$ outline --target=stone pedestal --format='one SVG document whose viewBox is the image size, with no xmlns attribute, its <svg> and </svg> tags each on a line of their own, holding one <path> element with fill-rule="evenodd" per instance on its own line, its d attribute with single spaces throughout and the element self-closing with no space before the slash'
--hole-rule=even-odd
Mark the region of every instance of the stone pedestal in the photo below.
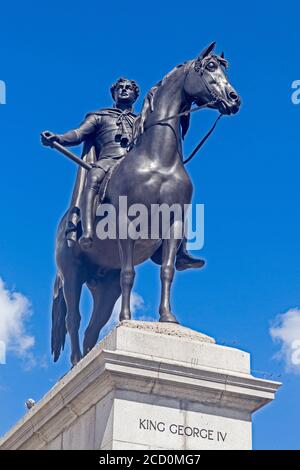
<svg viewBox="0 0 300 470">
<path fill-rule="evenodd" d="M 250 373 L 250 355 L 244 351 L 215 344 L 212 338 L 179 325 L 131 321 L 120 324 L 75 367 L 54 386 L 41 401 L 36 404 L 17 425 L 0 440 L 0 449 L 176 449 L 180 450 L 217 449 L 252 449 L 252 413 L 273 399 L 281 383 L 254 378 Z"/>
</svg>

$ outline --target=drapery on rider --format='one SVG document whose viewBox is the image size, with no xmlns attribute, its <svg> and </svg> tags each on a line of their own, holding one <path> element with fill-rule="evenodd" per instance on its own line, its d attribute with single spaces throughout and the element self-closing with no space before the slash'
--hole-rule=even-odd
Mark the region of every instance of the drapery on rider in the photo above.
<svg viewBox="0 0 300 470">
<path fill-rule="evenodd" d="M 92 166 L 86 175 L 86 170 L 79 168 L 67 221 L 66 232 L 67 239 L 74 242 L 77 237 L 77 227 L 80 216 L 82 227 L 82 233 L 79 242 L 83 249 L 90 249 L 93 243 L 93 226 L 95 215 L 95 201 L 106 173 L 125 156 L 133 139 L 134 125 L 137 115 L 133 113 L 133 105 L 139 94 L 139 88 L 135 81 L 121 77 L 111 86 L 111 93 L 115 104 L 113 108 L 104 108 L 88 114 L 82 124 L 77 128 L 60 135 L 47 131 L 42 133 L 42 143 L 47 146 L 51 146 L 53 142 L 57 142 L 64 146 L 73 146 L 85 142 L 85 147 L 82 158 L 89 160 Z M 191 268 L 199 268 L 204 265 L 204 261 L 190 256 L 186 249 L 186 239 L 184 239 L 177 253 L 176 268 L 180 270 Z"/>
</svg>

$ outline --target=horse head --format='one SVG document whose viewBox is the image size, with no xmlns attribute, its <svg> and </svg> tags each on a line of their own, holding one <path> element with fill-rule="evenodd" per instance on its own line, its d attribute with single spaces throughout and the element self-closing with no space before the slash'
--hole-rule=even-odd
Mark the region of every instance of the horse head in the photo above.
<svg viewBox="0 0 300 470">
<path fill-rule="evenodd" d="M 238 112 L 241 102 L 240 98 L 233 86 L 229 82 L 225 70 L 229 65 L 223 54 L 219 55 L 211 53 L 215 47 L 215 43 L 211 43 L 208 47 L 203 50 L 197 58 L 186 64 L 188 68 L 184 86 L 184 90 L 188 100 L 195 103 L 199 106 L 207 105 L 207 107 L 218 109 L 221 114 L 234 114 Z"/>
</svg>

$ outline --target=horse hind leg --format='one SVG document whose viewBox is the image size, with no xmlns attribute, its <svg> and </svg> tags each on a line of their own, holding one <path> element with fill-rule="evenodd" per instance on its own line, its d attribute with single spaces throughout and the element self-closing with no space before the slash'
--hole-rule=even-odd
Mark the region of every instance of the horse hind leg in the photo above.
<svg viewBox="0 0 300 470">
<path fill-rule="evenodd" d="M 79 306 L 81 293 L 82 289 L 83 281 L 78 270 L 73 270 L 67 274 L 69 275 L 65 275 L 63 284 L 64 294 L 67 309 L 66 320 L 66 327 L 68 332 L 70 336 L 71 346 L 71 362 L 74 367 L 79 361 L 82 357 L 79 342 L 79 330 L 81 318 L 80 313 Z"/>
<path fill-rule="evenodd" d="M 88 326 L 85 332 L 83 346 L 83 354 L 86 355 L 95 345 L 98 339 L 100 331 L 110 318 L 115 304 L 121 293 L 120 280 L 120 270 L 112 270 L 107 272 L 104 276 L 96 280 L 92 283 L 88 284 L 88 288 L 89 288 L 93 297 L 93 312 Z"/>
</svg>

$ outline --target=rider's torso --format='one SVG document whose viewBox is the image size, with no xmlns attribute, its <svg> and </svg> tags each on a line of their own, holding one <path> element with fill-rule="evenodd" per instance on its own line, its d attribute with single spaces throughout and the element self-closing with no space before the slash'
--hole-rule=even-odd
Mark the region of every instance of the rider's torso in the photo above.
<svg viewBox="0 0 300 470">
<path fill-rule="evenodd" d="M 97 159 L 110 158 L 119 158 L 127 152 L 127 148 L 133 137 L 133 126 L 135 118 L 131 115 L 127 115 L 126 118 L 123 118 L 120 124 L 120 116 L 110 115 L 108 114 L 99 116 L 101 119 L 95 133 L 95 138 L 94 142 L 96 150 Z"/>
</svg>

